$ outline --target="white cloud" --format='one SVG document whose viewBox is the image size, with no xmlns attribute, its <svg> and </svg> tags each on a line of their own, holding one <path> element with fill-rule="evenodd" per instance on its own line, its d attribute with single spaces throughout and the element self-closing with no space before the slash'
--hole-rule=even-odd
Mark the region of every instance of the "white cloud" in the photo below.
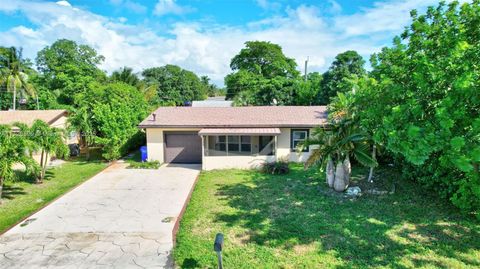
<svg viewBox="0 0 480 269">
<path fill-rule="evenodd" d="M 62 6 L 71 7 L 71 4 L 67 1 L 59 1 L 55 3 Z"/>
<path fill-rule="evenodd" d="M 282 45 L 286 55 L 295 59 L 301 69 L 306 58 L 310 56 L 309 71 L 323 71 L 327 69 L 335 55 L 346 50 L 352 49 L 367 57 L 389 43 L 394 35 L 399 33 L 409 21 L 409 10 L 415 8 L 424 8 L 426 4 L 410 0 L 401 5 L 395 0 L 385 3 L 376 3 L 373 7 L 348 16 L 325 17 L 321 8 L 303 5 L 296 8 L 287 8 L 284 16 L 273 16 L 241 27 L 200 23 L 174 23 L 166 34 L 162 35 L 145 26 L 128 24 L 125 19 L 100 16 L 88 11 L 65 5 L 59 5 L 52 2 L 42 2 L 27 0 L 17 0 L 11 5 L 5 5 L 0 1 L 0 12 L 22 12 L 33 25 L 28 27 L 20 25 L 0 33 L 0 45 L 23 47 L 25 56 L 34 59 L 39 50 L 60 38 L 71 39 L 91 46 L 107 58 L 101 67 L 110 72 L 123 66 L 129 66 L 138 71 L 148 67 L 176 64 L 193 71 L 200 75 L 209 75 L 216 84 L 222 84 L 224 76 L 230 72 L 229 64 L 231 59 L 244 45 L 247 40 L 265 40 Z"/>
<path fill-rule="evenodd" d="M 154 13 L 154 14 L 158 16 L 162 16 L 168 14 L 180 15 L 192 12 L 194 11 L 194 8 L 193 8 L 189 6 L 183 6 L 179 5 L 174 1 L 176 0 L 159 0 L 155 6 Z"/>
</svg>

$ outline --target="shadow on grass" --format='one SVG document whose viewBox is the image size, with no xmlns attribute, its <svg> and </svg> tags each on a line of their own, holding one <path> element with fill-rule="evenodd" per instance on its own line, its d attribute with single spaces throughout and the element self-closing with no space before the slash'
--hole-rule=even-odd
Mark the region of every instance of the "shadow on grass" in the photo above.
<svg viewBox="0 0 480 269">
<path fill-rule="evenodd" d="M 292 250 L 297 245 L 307 245 L 315 242 L 321 244 L 317 251 L 323 253 L 330 251 L 345 262 L 344 268 L 378 266 L 389 266 L 397 268 L 408 268 L 404 265 L 405 259 L 410 260 L 415 267 L 430 265 L 445 268 L 442 260 L 451 258 L 473 267 L 480 266 L 480 261 L 461 254 L 480 250 L 479 227 L 475 220 L 459 215 L 455 210 L 439 201 L 426 196 L 410 182 L 403 182 L 398 186 L 395 194 L 381 196 L 365 195 L 357 199 L 351 199 L 329 190 L 323 182 L 318 182 L 312 172 L 306 173 L 297 168 L 291 174 L 283 176 L 274 176 L 252 173 L 252 177 L 239 184 L 221 185 L 216 194 L 220 199 L 224 199 L 230 207 L 236 209 L 234 214 L 218 213 L 215 220 L 231 227 L 239 226 L 248 230 L 250 235 L 244 242 L 281 249 Z M 359 181 L 364 175 L 357 174 L 353 181 Z"/>
<path fill-rule="evenodd" d="M 4 185 L 2 195 L 2 199 L 6 199 L 10 200 L 14 199 L 18 196 L 27 194 L 22 187 L 8 185 Z"/>
</svg>

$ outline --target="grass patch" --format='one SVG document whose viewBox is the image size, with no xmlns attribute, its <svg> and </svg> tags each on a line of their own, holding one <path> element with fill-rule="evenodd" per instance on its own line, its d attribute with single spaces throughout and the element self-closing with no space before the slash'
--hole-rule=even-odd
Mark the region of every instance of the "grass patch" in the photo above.
<svg viewBox="0 0 480 269">
<path fill-rule="evenodd" d="M 141 159 L 141 154 L 139 150 L 138 150 L 126 157 L 125 160 L 129 165 L 127 168 L 132 169 L 158 169 L 161 165 L 162 164 L 158 161 L 154 161 L 142 162 Z"/>
<path fill-rule="evenodd" d="M 60 166 L 49 169 L 46 173 L 46 177 L 43 184 L 34 184 L 34 179 L 29 177 L 22 172 L 18 172 L 18 180 L 5 183 L 2 198 L 2 204 L 0 204 L 0 233 L 4 231 L 17 222 L 43 206 L 54 199 L 91 177 L 107 166 L 106 162 L 88 162 L 80 160 L 67 162 Z"/>
<path fill-rule="evenodd" d="M 180 226 L 174 253 L 176 264 L 182 268 L 216 268 L 216 257 L 212 246 L 217 231 L 225 234 L 224 255 L 224 268 L 446 268 L 480 268 L 480 223 L 472 218 L 461 215 L 446 203 L 428 195 L 411 182 L 399 182 L 394 171 L 383 169 L 377 173 L 383 180 L 375 188 L 389 189 L 396 180 L 395 194 L 371 195 L 365 193 L 356 200 L 330 190 L 324 182 L 324 177 L 312 170 L 304 171 L 300 165 L 292 165 L 290 175 L 269 175 L 254 171 L 238 170 L 222 170 L 202 172 Z M 352 179 L 353 184 L 367 188 L 364 177 L 368 171 L 355 167 Z"/>
</svg>

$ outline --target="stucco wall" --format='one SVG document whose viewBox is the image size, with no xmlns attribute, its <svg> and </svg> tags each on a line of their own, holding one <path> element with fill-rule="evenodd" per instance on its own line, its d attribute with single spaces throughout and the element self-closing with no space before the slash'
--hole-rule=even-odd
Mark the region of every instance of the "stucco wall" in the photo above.
<svg viewBox="0 0 480 269">
<path fill-rule="evenodd" d="M 275 156 L 203 156 L 202 163 L 202 170 L 226 169 L 230 168 L 245 169 L 253 169 L 257 168 L 266 161 L 270 162 L 275 160 Z"/>
<path fill-rule="evenodd" d="M 310 156 L 312 147 L 310 147 L 310 151 L 308 152 L 297 153 L 291 149 L 291 128 L 280 128 L 281 134 L 277 138 L 277 150 L 276 155 L 278 159 L 285 158 L 292 162 L 305 162 L 308 158 Z M 304 129 L 302 128 L 293 128 L 296 129 Z M 313 129 L 309 129 L 311 134 L 312 130 Z"/>
<path fill-rule="evenodd" d="M 62 116 L 59 118 L 51 124 L 49 125 L 52 127 L 63 129 L 65 129 L 66 130 L 68 126 L 67 119 L 69 119 L 65 116 Z M 79 139 L 78 134 L 75 133 L 72 137 L 70 137 L 70 133 L 67 133 L 66 142 L 66 144 L 75 144 L 79 143 Z"/>
</svg>

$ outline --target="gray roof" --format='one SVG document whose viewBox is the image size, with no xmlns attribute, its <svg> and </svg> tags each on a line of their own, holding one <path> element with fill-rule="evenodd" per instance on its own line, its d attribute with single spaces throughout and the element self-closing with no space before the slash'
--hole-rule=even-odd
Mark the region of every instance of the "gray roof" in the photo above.
<svg viewBox="0 0 480 269">
<path fill-rule="evenodd" d="M 177 127 L 186 128 L 190 127 L 203 128 L 233 127 L 240 128 L 261 127 L 313 127 L 327 124 L 327 111 L 326 106 L 254 106 L 250 107 L 160 107 L 139 124 L 139 128 L 168 128 Z"/>
</svg>

